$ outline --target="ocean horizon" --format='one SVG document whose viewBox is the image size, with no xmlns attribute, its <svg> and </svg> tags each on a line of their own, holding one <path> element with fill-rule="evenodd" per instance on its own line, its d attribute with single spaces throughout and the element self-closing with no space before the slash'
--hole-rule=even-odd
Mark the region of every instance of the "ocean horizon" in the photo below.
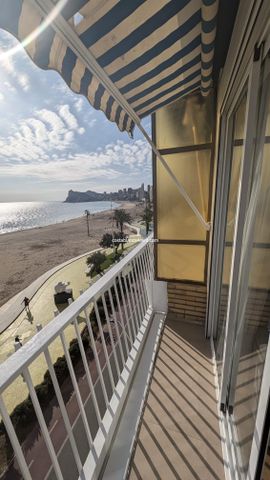
<svg viewBox="0 0 270 480">
<path fill-rule="evenodd" d="M 86 208 L 91 214 L 108 210 L 118 207 L 118 203 L 107 201 L 103 201 L 76 203 L 66 203 L 59 201 L 49 201 L 45 202 L 4 202 L 0 203 L 0 235 L 3 234 L 56 224 L 83 216 Z"/>
</svg>

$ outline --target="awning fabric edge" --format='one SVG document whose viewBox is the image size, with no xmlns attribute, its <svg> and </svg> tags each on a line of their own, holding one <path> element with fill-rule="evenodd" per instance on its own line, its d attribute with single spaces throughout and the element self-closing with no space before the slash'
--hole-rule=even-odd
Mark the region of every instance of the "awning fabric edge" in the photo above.
<svg viewBox="0 0 270 480">
<path fill-rule="evenodd" d="M 144 118 L 163 106 L 169 104 L 193 91 L 200 89 L 202 94 L 206 95 L 211 87 L 211 81 L 218 0 L 172 0 L 166 5 L 166 16 L 164 22 L 160 22 L 160 30 L 169 46 L 166 51 L 163 59 L 163 51 L 159 52 L 160 63 L 157 67 L 161 70 L 158 77 L 155 70 L 149 71 L 146 81 L 140 85 L 140 79 L 134 74 L 135 89 L 139 89 L 141 98 L 144 99 L 144 87 L 148 89 L 147 99 L 141 104 L 146 106 L 137 114 L 140 118 Z M 1 9 L 0 27 L 8 31 L 22 42 L 35 28 L 40 30 L 39 36 L 25 48 L 30 57 L 40 68 L 54 70 L 58 72 L 72 91 L 84 95 L 95 109 L 103 111 L 109 121 L 117 123 L 119 130 L 132 134 L 135 124 L 133 120 L 112 95 L 108 93 L 104 87 L 93 74 L 74 53 L 53 28 L 52 24 L 42 31 L 43 16 L 34 7 L 31 0 L 2 0 Z M 166 32 L 166 24 L 172 24 L 177 16 L 185 13 L 188 23 L 197 7 L 200 7 L 200 72 L 196 75 L 197 65 L 193 65 L 188 71 L 184 72 L 185 59 L 181 59 L 179 51 L 174 54 L 176 60 L 174 64 L 169 56 L 175 49 L 175 42 L 167 40 L 173 36 L 182 35 L 180 28 Z M 69 2 L 69 12 L 63 11 L 67 16 L 74 13 L 78 7 L 85 7 L 88 2 L 84 0 L 73 0 Z M 145 23 L 136 29 L 141 31 L 140 42 L 148 48 L 148 36 L 144 37 L 144 25 L 146 30 L 150 27 Z M 159 19 L 160 12 L 158 7 L 153 10 L 153 0 L 146 0 L 153 12 L 152 17 Z M 136 0 L 137 6 L 131 14 L 139 16 L 143 1 Z M 118 88 L 123 96 L 127 98 L 127 94 L 121 92 L 125 90 L 125 77 L 119 80 L 122 87 Z M 149 57 L 158 49 L 158 45 L 152 45 L 149 51 Z M 123 36 L 120 23 L 113 28 Z M 130 53 L 125 45 L 125 35 L 122 40 L 127 57 Z M 104 67 L 105 74 L 110 71 L 111 65 Z M 134 35 L 129 36 L 129 42 L 134 41 Z M 179 77 L 178 73 L 180 62 L 182 71 Z M 199 31 L 195 24 L 194 36 Z M 170 77 L 166 77 L 166 71 L 171 72 Z M 154 61 L 156 57 L 152 58 L 148 64 Z M 98 21 L 102 24 L 102 15 Z M 186 56 L 190 58 L 192 50 Z M 190 30 L 185 34 L 190 36 Z M 107 75 L 112 78 L 116 75 Z M 65 19 L 71 23 L 71 19 Z M 131 76 L 129 72 L 127 79 Z"/>
</svg>

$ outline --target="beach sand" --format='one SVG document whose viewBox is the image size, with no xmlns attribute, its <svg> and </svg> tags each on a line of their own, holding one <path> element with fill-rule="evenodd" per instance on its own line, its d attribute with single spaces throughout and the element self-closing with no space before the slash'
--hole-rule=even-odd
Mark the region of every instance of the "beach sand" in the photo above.
<svg viewBox="0 0 270 480">
<path fill-rule="evenodd" d="M 25 288 L 41 275 L 52 268 L 72 258 L 98 247 L 103 233 L 114 231 L 116 227 L 113 222 L 113 214 L 110 210 L 105 212 L 95 213 L 90 216 L 90 238 L 87 234 L 86 218 L 82 217 L 57 224 L 48 226 L 0 235 L 0 306 L 4 304 L 12 297 Z M 125 202 L 120 206 L 130 213 L 132 220 L 140 219 L 143 208 L 132 203 Z M 89 210 L 91 210 L 91 203 L 89 203 Z"/>
</svg>

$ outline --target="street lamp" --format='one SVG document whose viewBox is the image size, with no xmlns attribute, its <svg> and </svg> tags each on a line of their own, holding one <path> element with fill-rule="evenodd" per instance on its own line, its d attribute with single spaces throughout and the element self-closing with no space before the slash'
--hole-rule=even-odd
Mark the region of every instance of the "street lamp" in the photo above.
<svg viewBox="0 0 270 480">
<path fill-rule="evenodd" d="M 87 227 L 88 236 L 90 236 L 89 220 L 90 216 L 90 211 L 86 209 L 85 212 L 86 217 Z"/>
</svg>

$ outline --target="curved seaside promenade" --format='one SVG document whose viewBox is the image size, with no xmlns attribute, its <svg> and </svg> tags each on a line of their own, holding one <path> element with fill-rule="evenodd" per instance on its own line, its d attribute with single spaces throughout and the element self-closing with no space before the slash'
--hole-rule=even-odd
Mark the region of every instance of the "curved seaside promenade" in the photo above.
<svg viewBox="0 0 270 480">
<path fill-rule="evenodd" d="M 54 302 L 54 286 L 60 281 L 68 281 L 73 291 L 74 300 L 80 295 L 80 291 L 88 289 L 91 279 L 85 275 L 86 265 L 86 257 L 93 252 L 102 249 L 98 248 L 86 253 L 61 264 L 45 273 L 24 290 L 18 294 L 0 309 L 2 333 L 0 335 L 0 363 L 14 353 L 14 341 L 15 335 L 19 335 L 23 344 L 36 334 L 36 327 L 38 323 L 44 326 L 49 322 L 54 320 L 54 312 L 56 309 Z M 19 378 L 5 393 L 6 404 L 10 413 L 14 409 L 16 405 L 24 399 L 27 393 L 23 380 Z M 40 356 L 31 366 L 31 374 L 35 385 L 42 382 L 46 366 L 44 356 Z M 54 341 L 50 348 L 52 359 L 54 362 L 58 357 L 63 355 L 63 348 L 60 341 Z M 30 323 L 21 303 L 22 299 L 26 296 L 31 299 L 30 308 L 34 322 Z M 74 326 L 70 325 L 65 332 L 67 341 L 70 342 L 75 336 Z M 129 228 L 133 230 L 135 234 L 129 237 L 134 241 L 139 241 L 140 237 L 138 228 L 130 225 Z M 20 392 L 19 399 L 15 392 L 16 390 Z M 109 249 L 105 251 L 109 253 L 113 250 Z"/>
<path fill-rule="evenodd" d="M 46 272 L 33 282 L 33 283 L 13 297 L 0 308 L 0 335 L 17 319 L 20 314 L 24 311 L 23 302 L 24 296 L 32 300 L 34 296 L 41 287 L 52 277 L 58 272 L 66 267 L 79 260 L 86 257 L 91 254 L 97 251 L 101 250 L 101 248 L 97 248 L 69 260 L 53 268 Z"/>
</svg>

